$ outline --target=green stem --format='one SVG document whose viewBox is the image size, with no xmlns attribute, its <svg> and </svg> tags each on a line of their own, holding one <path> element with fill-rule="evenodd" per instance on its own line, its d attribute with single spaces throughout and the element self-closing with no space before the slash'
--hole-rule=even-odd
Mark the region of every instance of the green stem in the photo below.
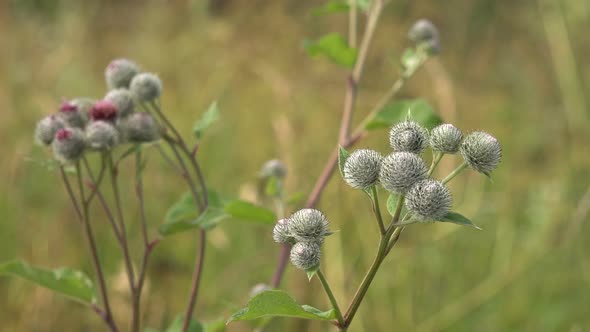
<svg viewBox="0 0 590 332">
<path fill-rule="evenodd" d="M 444 153 L 440 152 L 435 152 L 430 168 L 428 172 L 428 177 L 430 177 L 437 166 L 440 162 L 442 158 L 444 155 Z"/>
<path fill-rule="evenodd" d="M 372 200 L 372 205 L 373 211 L 376 217 L 380 231 L 381 235 L 384 235 L 386 232 L 380 209 L 378 195 L 376 186 L 373 186 L 371 190 Z"/>
<path fill-rule="evenodd" d="M 455 177 L 461 172 L 468 166 L 467 162 L 464 162 L 460 165 L 447 176 L 447 177 L 442 180 L 442 183 L 445 184 L 447 183 Z"/>
<path fill-rule="evenodd" d="M 344 328 L 344 324 L 345 322 L 340 309 L 333 293 L 329 285 L 329 284 L 321 270 L 322 269 L 318 269 L 317 273 L 316 273 L 321 282 L 322 285 L 328 297 L 335 312 L 338 323 L 340 328 Z"/>
<path fill-rule="evenodd" d="M 397 242 L 401 234 L 405 228 L 405 227 L 401 226 L 403 227 L 397 227 L 394 231 L 391 238 L 386 251 L 386 254 L 387 256 L 393 247 Z"/>
<path fill-rule="evenodd" d="M 345 314 L 345 322 L 344 327 L 348 329 L 360 305 L 381 264 L 388 253 L 387 249 L 388 249 L 390 239 L 397 229 L 395 226 L 399 219 L 404 201 L 403 195 L 399 200 L 392 221 L 385 234 L 382 235 L 379 244 L 378 251 L 369 270 L 365 276 Z"/>
</svg>

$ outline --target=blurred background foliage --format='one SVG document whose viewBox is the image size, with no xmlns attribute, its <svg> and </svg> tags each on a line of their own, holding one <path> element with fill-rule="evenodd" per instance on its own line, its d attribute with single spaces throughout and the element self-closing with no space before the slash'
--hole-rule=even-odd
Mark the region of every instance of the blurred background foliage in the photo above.
<svg viewBox="0 0 590 332">
<path fill-rule="evenodd" d="M 410 226 L 380 271 L 350 331 L 590 331 L 590 253 L 588 215 L 590 208 L 590 61 L 590 2 L 583 0 L 540 0 L 518 1 L 475 0 L 423 1 L 393 0 L 383 14 L 361 84 L 356 120 L 360 120 L 399 75 L 398 58 L 407 46 L 406 31 L 417 18 L 430 18 L 441 30 L 442 53 L 419 70 L 401 92 L 401 98 L 425 97 L 443 118 L 466 131 L 481 129 L 495 134 L 503 145 L 505 158 L 491 180 L 469 171 L 451 183 L 457 210 L 470 217 L 483 231 L 446 224 Z M 57 109 L 62 98 L 85 96 L 99 98 L 105 94 L 103 70 L 113 57 L 129 57 L 162 77 L 165 87 L 163 108 L 187 136 L 192 123 L 213 99 L 218 99 L 223 119 L 203 142 L 199 153 L 209 184 L 224 195 L 255 199 L 257 169 L 268 159 L 279 158 L 288 164 L 287 191 L 308 193 L 336 140 L 345 87 L 345 71 L 323 60 L 306 56 L 302 41 L 332 32 L 346 33 L 347 15 L 314 16 L 309 13 L 322 1 L 200 0 L 142 1 L 0 0 L 0 173 L 3 183 L 0 195 L 0 262 L 20 256 L 33 264 L 47 267 L 70 266 L 93 272 L 78 225 L 58 176 L 27 160 L 47 158 L 48 152 L 33 145 L 32 133 L 36 119 Z M 279 248 L 270 238 L 270 229 L 228 220 L 210 234 L 201 296 L 195 313 L 203 322 L 224 317 L 246 302 L 251 287 L 270 280 Z M 319 203 L 338 232 L 325 243 L 323 263 L 338 300 L 347 304 L 376 251 L 377 234 L 366 197 L 335 177 Z M 91 311 L 23 281 L 3 277 L 0 282 L 0 331 L 73 331 L 102 330 L 102 323 Z M 160 243 L 150 267 L 144 307 L 147 325 L 162 329 L 186 304 L 196 243 L 194 234 L 181 234 Z M 169 205 L 186 189 L 182 183 L 153 152 L 147 170 L 148 213 L 155 230 Z M 99 227 L 100 245 L 113 290 L 115 312 L 120 319 L 128 314 L 121 258 L 107 227 Z M 308 285 L 305 274 L 290 268 L 282 285 L 302 303 L 328 308 L 316 279 Z M 328 324 L 278 319 L 269 326 L 269 331 L 329 331 Z M 386 131 L 376 131 L 358 145 L 388 152 Z M 130 216 L 138 216 L 131 187 L 126 187 Z M 251 331 L 247 322 L 228 326 L 228 331 Z M 139 256 L 138 223 L 133 223 L 135 252 Z M 449 157 L 440 168 L 448 172 L 458 160 Z M 97 208 L 95 222 L 102 222 L 103 216 Z"/>
</svg>

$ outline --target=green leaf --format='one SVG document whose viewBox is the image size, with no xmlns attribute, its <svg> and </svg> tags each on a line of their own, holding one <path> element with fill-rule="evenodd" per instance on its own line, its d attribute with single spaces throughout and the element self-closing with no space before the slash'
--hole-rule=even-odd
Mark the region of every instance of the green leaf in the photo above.
<svg viewBox="0 0 590 332">
<path fill-rule="evenodd" d="M 309 54 L 314 57 L 320 55 L 325 57 L 333 63 L 349 68 L 353 67 L 356 61 L 357 54 L 357 50 L 349 47 L 347 42 L 341 35 L 334 33 L 325 36 L 316 41 L 305 41 L 304 46 Z"/>
<path fill-rule="evenodd" d="M 480 227 L 472 223 L 471 220 L 460 214 L 455 212 L 450 212 L 441 220 L 439 221 L 444 222 L 448 222 L 458 224 L 460 225 L 473 227 L 479 230 L 483 230 Z"/>
<path fill-rule="evenodd" d="M 204 324 L 204 332 L 225 332 L 226 330 L 226 324 L 224 319 L 217 319 L 219 320 L 212 321 Z"/>
<path fill-rule="evenodd" d="M 184 221 L 197 218 L 199 214 L 198 209 L 193 198 L 192 194 L 189 192 L 185 192 L 178 201 L 171 206 L 167 212 L 165 216 L 165 223 L 175 223 L 180 221 Z"/>
<path fill-rule="evenodd" d="M 61 268 L 50 270 L 34 267 L 23 261 L 19 260 L 15 260 L 0 264 L 0 275 L 13 275 L 22 278 L 74 300 L 86 304 L 92 304 L 96 303 L 96 294 L 94 286 L 90 278 L 82 272 L 68 268 Z"/>
<path fill-rule="evenodd" d="M 344 12 L 348 11 L 350 7 L 347 1 L 332 1 L 327 3 L 312 10 L 312 14 L 316 16 L 326 15 L 328 14 Z"/>
<path fill-rule="evenodd" d="M 230 216 L 235 218 L 253 222 L 257 222 L 271 225 L 275 224 L 277 220 L 275 213 L 263 207 L 258 206 L 253 204 L 249 202 L 239 200 L 235 200 L 230 202 L 225 205 L 224 210 Z"/>
<path fill-rule="evenodd" d="M 222 209 L 217 207 L 208 206 L 202 214 L 198 215 L 195 219 L 177 219 L 160 225 L 159 230 L 160 234 L 167 236 L 196 228 L 210 229 L 229 217 L 227 213 Z"/>
<path fill-rule="evenodd" d="M 389 213 L 392 217 L 393 217 L 397 208 L 399 197 L 398 195 L 391 193 L 393 194 L 390 194 L 387 200 L 386 206 Z"/>
<path fill-rule="evenodd" d="M 369 130 L 384 128 L 388 128 L 397 123 L 405 120 L 409 111 L 411 114 L 411 118 L 426 128 L 431 129 L 443 122 L 434 111 L 428 102 L 422 99 L 411 99 L 409 100 L 401 100 L 388 104 L 379 111 L 364 127 Z"/>
<path fill-rule="evenodd" d="M 316 275 L 318 271 L 320 266 L 318 265 L 316 266 L 306 270 L 307 276 L 308 276 L 308 280 L 311 281 L 312 278 Z"/>
<path fill-rule="evenodd" d="M 181 332 L 182 330 L 183 325 L 184 321 L 184 315 L 177 315 L 173 322 L 171 324 L 166 331 L 167 332 Z M 190 320 L 187 331 L 190 332 L 205 332 L 205 330 L 202 324 L 197 321 L 193 319 Z"/>
<path fill-rule="evenodd" d="M 285 292 L 280 290 L 267 290 L 257 295 L 250 300 L 246 307 L 233 314 L 229 319 L 227 323 L 244 320 L 252 320 L 265 317 L 289 317 L 316 320 L 330 320 L 335 318 L 334 309 L 324 312 L 309 306 L 302 306 L 296 303 L 294 299 Z"/>
<path fill-rule="evenodd" d="M 342 178 L 344 178 L 344 165 L 346 161 L 350 154 L 348 151 L 341 146 L 339 146 L 338 163 L 339 168 Z"/>
<path fill-rule="evenodd" d="M 312 10 L 312 14 L 316 16 L 327 15 L 327 14 L 348 12 L 350 5 L 350 0 L 347 1 L 343 0 L 338 1 L 332 1 L 327 3 Z M 366 12 L 369 8 L 370 4 L 370 0 L 356 0 L 356 7 L 361 10 Z"/>
<path fill-rule="evenodd" d="M 358 8 L 364 11 L 368 11 L 368 8 L 369 10 L 371 4 L 371 0 L 356 0 L 356 4 Z"/>
<path fill-rule="evenodd" d="M 219 116 L 219 113 L 217 101 L 214 101 L 209 107 L 207 111 L 203 113 L 200 119 L 194 124 L 193 129 L 193 133 L 197 139 L 201 139 L 206 129 L 211 126 L 214 122 L 218 120 Z"/>
</svg>

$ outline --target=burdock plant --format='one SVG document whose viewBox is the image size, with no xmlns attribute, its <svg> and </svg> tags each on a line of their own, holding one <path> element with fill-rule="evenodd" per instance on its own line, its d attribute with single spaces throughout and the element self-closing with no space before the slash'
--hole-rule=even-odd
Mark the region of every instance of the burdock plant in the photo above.
<svg viewBox="0 0 590 332">
<path fill-rule="evenodd" d="M 160 103 L 163 87 L 161 80 L 154 74 L 141 72 L 140 67 L 131 60 L 119 59 L 112 61 L 105 70 L 106 83 L 109 90 L 103 99 L 78 98 L 63 102 L 56 113 L 45 116 L 37 123 L 34 136 L 37 143 L 51 147 L 56 164 L 89 247 L 90 259 L 94 268 L 94 282 L 83 273 L 67 268 L 50 271 L 31 266 L 21 260 L 0 264 L 0 274 L 6 273 L 15 274 L 88 305 L 101 317 L 110 331 L 127 331 L 138 332 L 142 330 L 141 297 L 152 252 L 162 237 L 187 230 L 199 229 L 199 242 L 192 282 L 187 293 L 187 308 L 172 324 L 176 331 L 192 331 L 197 323 L 193 317 L 203 268 L 206 232 L 221 218 L 205 213 L 209 210 L 211 190 L 207 189 L 204 176 L 197 158 L 197 150 L 204 132 L 217 118 L 216 102 L 196 123 L 194 129 L 195 142 L 190 145 L 168 118 Z M 144 171 L 147 166 L 146 154 L 155 149 L 187 185 L 188 193 L 171 208 L 159 229 L 160 236 L 150 235 L 148 216 L 145 210 L 147 197 L 143 186 Z M 129 292 L 130 317 L 119 317 L 110 304 L 110 286 L 105 275 L 102 248 L 108 243 L 96 243 L 95 228 L 108 225 L 113 233 L 124 264 Z M 132 257 L 131 240 L 135 235 L 128 232 L 130 198 L 121 196 L 121 185 L 133 186 L 139 214 L 143 254 L 138 258 Z M 96 204 L 105 211 L 107 223 L 96 222 L 89 209 Z M 135 173 L 135 177 L 123 178 L 119 176 L 121 167 L 130 167 Z M 128 327 L 120 328 L 123 321 L 129 322 Z M 126 159 L 135 159 L 130 164 Z M 232 216 L 231 210 L 226 216 Z"/>
<path fill-rule="evenodd" d="M 166 86 L 156 74 L 145 72 L 133 61 L 126 59 L 113 60 L 105 70 L 107 92 L 102 99 L 76 98 L 64 102 L 54 114 L 47 115 L 37 123 L 34 136 L 37 143 L 52 148 L 51 165 L 56 165 L 88 246 L 89 258 L 93 266 L 92 279 L 82 272 L 68 268 L 45 270 L 17 260 L 0 265 L 0 274 L 14 274 L 81 302 L 97 313 L 111 332 L 142 330 L 142 298 L 151 254 L 161 240 L 184 231 L 197 230 L 198 243 L 191 285 L 185 294 L 187 306 L 170 325 L 169 331 L 204 331 L 204 326 L 196 319 L 195 310 L 204 267 L 207 231 L 229 217 L 269 224 L 267 240 L 277 242 L 280 248 L 274 272 L 268 283 L 259 283 L 252 289 L 247 306 L 229 317 L 227 323 L 239 320 L 256 320 L 257 331 L 264 329 L 271 317 L 282 316 L 329 321 L 340 331 L 348 330 L 381 265 L 398 241 L 405 228 L 415 224 L 424 226 L 436 222 L 447 222 L 476 227 L 470 220 L 453 210 L 452 194 L 446 184 L 468 167 L 487 176 L 500 164 L 502 152 L 498 139 L 484 132 L 475 132 L 465 135 L 454 125 L 444 124 L 425 101 L 420 99 L 393 100 L 406 82 L 431 57 L 440 51 L 439 32 L 431 21 L 419 20 L 409 30 L 408 37 L 414 43 L 400 56 L 400 75 L 355 128 L 351 130 L 357 97 L 374 34 L 386 0 L 360 1 L 352 0 L 346 4 L 350 19 L 348 39 L 333 33 L 305 45 L 311 56 L 322 56 L 347 70 L 346 89 L 338 138 L 304 205 L 290 210 L 284 184 L 288 169 L 281 161 L 273 159 L 265 164 L 259 174 L 263 195 L 274 203 L 274 210 L 245 201 L 225 198 L 208 186 L 198 157 L 205 130 L 218 118 L 217 103 L 213 103 L 195 124 L 190 142 L 173 124 L 161 101 Z M 337 167 L 347 185 L 369 196 L 370 207 L 375 217 L 375 230 L 380 237 L 375 258 L 346 308 L 340 306 L 323 272 L 330 262 L 322 261 L 322 246 L 333 237 L 327 215 L 315 207 Z M 146 156 L 155 150 L 186 185 L 187 190 L 165 215 L 156 236 L 150 231 L 148 219 L 160 220 L 160 216 L 148 216 L 144 207 L 160 193 L 144 190 L 144 171 L 149 167 Z M 299 304 L 287 293 L 278 289 L 289 262 L 299 270 L 304 270 L 310 281 L 316 276 L 332 306 L 326 311 Z M 104 269 L 103 246 L 117 246 L 124 266 L 129 296 L 130 317 L 123 317 L 110 306 L 111 287 Z M 389 137 L 381 137 L 392 149 L 381 152 L 365 148 L 348 153 L 347 149 L 359 142 L 372 130 L 389 127 Z M 443 179 L 433 179 L 433 172 L 445 155 L 465 160 Z M 94 233 L 97 227 L 109 227 L 115 237 L 114 243 L 97 243 Z M 128 233 L 130 202 L 133 198 L 136 203 L 139 234 Z M 133 236 L 141 237 L 141 257 L 132 257 Z M 106 222 L 97 222 L 90 209 L 96 205 L 104 211 Z M 392 218 L 385 218 L 379 202 L 380 195 L 387 195 L 387 210 Z M 134 187 L 135 198 L 122 196 L 120 188 L 124 185 Z M 131 177 L 119 176 L 123 167 L 129 167 L 135 174 Z M 429 168 L 422 155 L 429 149 L 433 152 Z M 365 22 L 362 34 L 358 34 L 360 21 Z M 367 19 L 358 20 L 362 12 Z"/>
<path fill-rule="evenodd" d="M 488 134 L 475 132 L 464 137 L 461 131 L 452 124 L 441 124 L 441 120 L 423 100 L 410 100 L 392 101 L 404 84 L 423 63 L 440 51 L 439 31 L 429 20 L 419 20 L 409 29 L 408 37 L 416 44 L 406 50 L 402 56 L 400 77 L 354 130 L 350 130 L 360 81 L 371 41 L 385 1 L 375 0 L 366 7 L 353 0 L 348 5 L 350 24 L 348 40 L 332 34 L 307 45 L 311 55 L 324 55 L 334 63 L 350 69 L 338 141 L 310 194 L 303 208 L 279 220 L 273 229 L 272 238 L 282 246 L 274 275 L 269 285 L 275 288 L 256 293 L 244 308 L 231 316 L 228 322 L 243 320 L 258 320 L 257 326 L 261 331 L 268 322 L 268 317 L 291 317 L 329 321 L 340 331 L 348 330 L 381 265 L 409 225 L 442 222 L 459 224 L 479 228 L 468 219 L 452 209 L 452 195 L 447 183 L 468 167 L 487 175 L 499 165 L 502 151 L 497 140 Z M 375 219 L 375 229 L 380 236 L 375 258 L 346 308 L 342 307 L 334 295 L 323 271 L 331 263 L 322 261 L 321 248 L 323 243 L 330 240 L 326 215 L 314 208 L 337 166 L 346 184 L 367 194 Z M 331 305 L 326 312 L 307 305 L 299 305 L 293 297 L 278 289 L 289 259 L 293 266 L 306 272 L 310 281 L 317 276 Z M 383 153 L 364 148 L 349 153 L 346 149 L 359 142 L 370 130 L 389 127 L 388 139 L 391 150 Z M 464 158 L 463 163 L 443 179 L 433 179 L 433 173 L 443 156 L 458 153 Z M 362 37 L 357 41 L 357 16 L 363 10 L 367 17 Z M 387 195 L 387 210 L 392 218 L 386 219 L 379 204 L 381 195 Z M 431 149 L 432 156 L 429 167 L 421 155 Z M 420 113 L 419 121 L 413 119 L 412 113 Z M 346 228 L 338 232 L 348 232 Z"/>
</svg>

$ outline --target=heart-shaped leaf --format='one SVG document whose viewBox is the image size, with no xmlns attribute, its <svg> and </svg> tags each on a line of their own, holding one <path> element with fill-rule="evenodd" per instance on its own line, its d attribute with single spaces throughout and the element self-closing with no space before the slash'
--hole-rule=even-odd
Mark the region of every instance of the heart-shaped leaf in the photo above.
<svg viewBox="0 0 590 332">
<path fill-rule="evenodd" d="M 86 304 L 94 304 L 96 301 L 96 294 L 94 286 L 91 280 L 82 272 L 67 267 L 50 270 L 34 267 L 23 261 L 19 260 L 15 260 L 0 264 L 0 275 L 13 275 L 22 278 L 74 300 Z"/>
<path fill-rule="evenodd" d="M 246 307 L 233 314 L 229 319 L 227 323 L 243 320 L 252 320 L 267 317 L 289 317 L 316 320 L 331 320 L 335 318 L 335 314 L 333 309 L 325 312 L 310 306 L 297 304 L 295 300 L 285 292 L 280 290 L 267 290 L 250 299 Z"/>
<path fill-rule="evenodd" d="M 346 68 L 352 68 L 356 62 L 357 54 L 357 50 L 349 47 L 347 42 L 340 34 L 334 33 L 325 36 L 316 41 L 307 41 L 304 43 L 304 47 L 311 56 L 322 56 L 331 61 L 331 62 Z"/>
</svg>

